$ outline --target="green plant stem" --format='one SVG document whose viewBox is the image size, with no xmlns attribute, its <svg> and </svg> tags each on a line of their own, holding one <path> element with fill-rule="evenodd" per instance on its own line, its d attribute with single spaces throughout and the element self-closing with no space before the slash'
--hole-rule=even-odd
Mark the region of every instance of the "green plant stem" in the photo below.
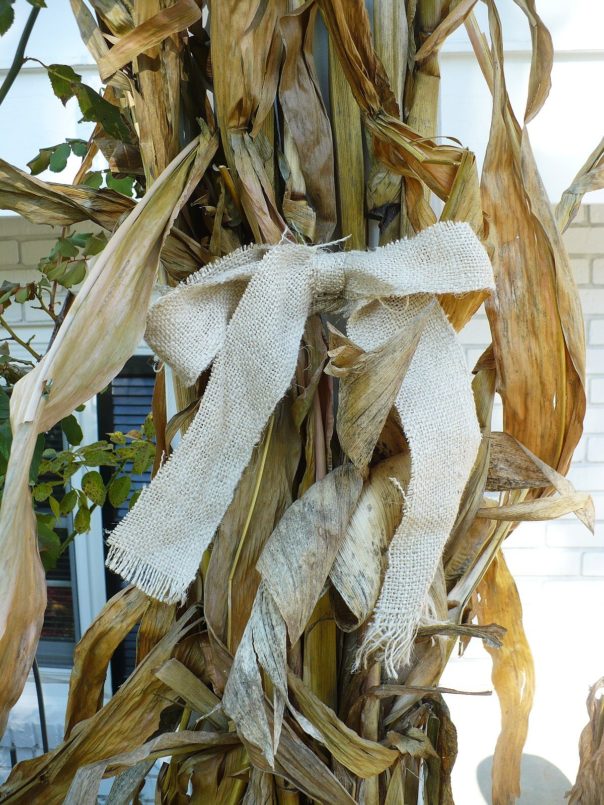
<svg viewBox="0 0 604 805">
<path fill-rule="evenodd" d="M 11 338 L 29 352 L 37 361 L 41 360 L 41 356 L 30 344 L 19 337 L 2 316 L 0 316 L 0 324 L 9 334 Z"/>
<path fill-rule="evenodd" d="M 0 88 L 0 105 L 1 105 L 17 77 L 24 63 L 24 53 L 35 22 L 40 11 L 40 7 L 33 7 L 30 12 L 29 16 L 22 32 L 12 63 Z"/>
</svg>

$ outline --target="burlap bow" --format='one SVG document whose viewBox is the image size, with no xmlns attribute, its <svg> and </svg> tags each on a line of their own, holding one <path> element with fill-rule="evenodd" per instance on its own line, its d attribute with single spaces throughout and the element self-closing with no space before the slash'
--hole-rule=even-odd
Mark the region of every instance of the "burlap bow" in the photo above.
<svg viewBox="0 0 604 805">
<path fill-rule="evenodd" d="M 235 489 L 271 414 L 292 382 L 306 319 L 310 314 L 327 310 L 349 312 L 348 337 L 365 349 L 373 349 L 424 315 L 426 324 L 395 402 L 410 446 L 412 473 L 405 500 L 405 513 L 389 548 L 389 566 L 371 624 L 367 630 L 363 652 L 381 651 L 391 672 L 406 658 L 445 542 L 454 523 L 462 493 L 477 453 L 480 437 L 467 366 L 454 331 L 432 294 L 469 292 L 493 287 L 492 269 L 483 247 L 467 224 L 442 223 L 427 229 L 413 239 L 397 242 L 370 252 L 328 252 L 319 248 L 288 244 L 242 249 L 210 265 L 156 303 L 150 311 L 146 337 L 153 350 L 190 385 L 213 360 L 213 368 L 199 411 L 182 441 L 133 508 L 109 537 L 108 566 L 154 597 L 170 603 L 182 599 L 195 576 L 204 550 L 212 539 L 234 495 Z"/>
</svg>

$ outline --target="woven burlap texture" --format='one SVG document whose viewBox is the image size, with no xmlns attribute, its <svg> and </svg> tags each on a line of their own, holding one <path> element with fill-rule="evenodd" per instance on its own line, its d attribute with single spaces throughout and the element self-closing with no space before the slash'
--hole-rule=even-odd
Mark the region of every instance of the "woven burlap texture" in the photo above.
<svg viewBox="0 0 604 805">
<path fill-rule="evenodd" d="M 202 269 L 184 284 L 159 299 L 149 312 L 146 339 L 154 351 L 189 385 L 213 362 L 211 374 L 200 408 L 183 439 L 129 513 L 109 537 L 108 566 L 153 597 L 169 603 L 182 600 L 233 497 L 235 489 L 272 412 L 292 381 L 306 319 L 313 312 L 336 311 L 348 314 L 348 335 L 364 349 L 375 348 L 425 311 L 427 322 L 395 403 L 410 446 L 412 472 L 401 523 L 391 543 L 387 573 L 359 658 L 377 651 L 392 674 L 406 659 L 445 543 L 455 519 L 460 499 L 477 453 L 480 435 L 471 389 L 471 376 L 455 333 L 439 305 L 433 305 L 433 294 L 467 292 L 494 288 L 489 258 L 468 224 L 440 222 L 411 239 L 398 241 L 370 252 L 331 252 L 321 248 L 284 243 L 273 247 L 254 246 L 236 252 Z"/>
</svg>

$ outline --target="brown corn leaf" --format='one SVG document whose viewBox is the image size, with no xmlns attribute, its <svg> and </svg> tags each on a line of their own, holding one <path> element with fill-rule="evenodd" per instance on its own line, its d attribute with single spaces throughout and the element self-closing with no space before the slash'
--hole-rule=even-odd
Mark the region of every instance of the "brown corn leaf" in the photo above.
<svg viewBox="0 0 604 805">
<path fill-rule="evenodd" d="M 330 571 L 330 579 L 345 605 L 345 609 L 335 601 L 334 610 L 340 628 L 346 630 L 356 629 L 371 615 L 378 598 L 387 564 L 387 549 L 402 516 L 403 500 L 401 489 L 406 488 L 410 472 L 410 455 L 406 452 L 385 460 L 373 467 L 362 491 L 347 528 L 345 537 Z"/>
<path fill-rule="evenodd" d="M 117 648 L 126 636 L 139 621 L 150 603 L 148 597 L 135 587 L 127 587 L 111 598 L 97 616 L 75 647 L 72 674 L 71 672 L 65 720 L 65 737 L 68 738 L 74 726 L 95 714 L 102 705 L 104 684 L 107 671 L 111 658 Z"/>
<path fill-rule="evenodd" d="M 300 679 L 290 672 L 288 676 L 288 683 L 303 716 L 311 722 L 334 758 L 359 777 L 366 778 L 380 773 L 391 766 L 398 756 L 396 751 L 391 750 L 374 741 L 363 738 L 343 723 L 332 710 L 308 689 Z"/>
<path fill-rule="evenodd" d="M 293 503 L 285 513 L 267 542 L 257 564 L 257 568 L 285 620 L 291 642 L 295 643 L 302 633 L 318 599 L 346 533 L 349 520 L 356 505 L 362 488 L 362 481 L 356 470 L 350 466 L 342 466 L 330 473 L 322 480 L 313 485 L 303 497 Z"/>
<path fill-rule="evenodd" d="M 432 312 L 432 306 L 427 306 L 410 327 L 396 334 L 379 347 L 358 356 L 354 363 L 344 362 L 342 351 L 332 357 L 331 363 L 336 365 L 340 379 L 337 430 L 342 449 L 359 471 L 364 472 L 372 457 L 376 444 L 395 401 L 429 316 Z"/>
<path fill-rule="evenodd" d="M 163 9 L 121 37 L 118 41 L 98 62 L 101 79 L 105 80 L 118 70 L 133 61 L 139 54 L 149 50 L 171 35 L 185 29 L 201 18 L 201 10 L 194 0 L 177 0 L 179 1 Z"/>
<path fill-rule="evenodd" d="M 503 71 L 503 48 L 500 21 L 494 4 L 489 1 L 489 17 L 493 48 L 490 52 L 470 16 L 466 23 L 481 66 L 494 92 L 492 127 L 482 175 L 483 203 L 490 220 L 490 236 L 495 246 L 493 262 L 497 293 L 486 305 L 492 331 L 499 386 L 504 408 L 504 429 L 545 462 L 562 473 L 566 473 L 574 449 L 580 437 L 585 406 L 584 375 L 585 352 L 582 317 L 576 288 L 565 250 L 555 226 L 548 199 L 537 175 L 526 130 L 521 130 L 511 111 Z M 539 104 L 536 93 L 532 105 Z"/>
<path fill-rule="evenodd" d="M 28 475 L 37 433 L 44 432 L 104 387 L 119 371 L 141 339 L 162 244 L 190 184 L 197 183 L 216 147 L 215 139 L 198 155 L 196 142 L 188 147 L 133 211 L 99 257 L 64 320 L 50 350 L 38 365 L 15 386 L 11 399 L 11 421 L 14 437 L 0 513 L 0 549 L 13 562 L 5 563 L 0 595 L 3 611 L 24 612 L 24 607 L 15 600 L 15 595 L 23 602 L 31 597 L 30 624 L 18 623 L 23 642 L 13 639 L 5 621 L 0 639 L 10 641 L 13 648 L 0 653 L 0 678 L 11 679 L 11 684 L 0 691 L 0 725 L 24 682 L 34 654 L 45 601 L 40 589 L 41 565 L 37 554 L 36 529 L 28 483 Z M 88 325 L 92 318 L 106 321 L 98 331 Z M 116 327 L 120 329 L 120 338 L 117 342 L 112 336 Z M 17 656 L 13 652 L 20 645 Z"/>
<path fill-rule="evenodd" d="M 114 767 L 119 768 L 133 766 L 149 759 L 155 760 L 165 756 L 194 753 L 198 753 L 219 748 L 231 746 L 239 741 L 234 733 L 215 733 L 184 730 L 176 733 L 165 733 L 131 751 L 115 755 L 92 765 L 83 766 L 78 769 L 64 801 L 65 805 L 96 805 L 100 783 L 108 768 Z"/>
<path fill-rule="evenodd" d="M 190 609 L 153 650 L 106 705 L 72 732 L 68 739 L 52 751 L 33 761 L 24 761 L 15 767 L 2 790 L 3 802 L 10 803 L 22 802 L 25 796 L 32 802 L 43 801 L 49 805 L 63 803 L 72 780 L 78 769 L 119 753 L 128 752 L 140 746 L 158 728 L 160 715 L 169 702 L 169 689 L 155 676 L 156 672 L 169 658 L 177 643 L 191 627 L 194 609 Z"/>
<path fill-rule="evenodd" d="M 300 170 L 304 179 L 306 194 L 309 203 L 316 215 L 316 241 L 329 241 L 336 222 L 334 164 L 331 128 L 320 92 L 314 64 L 313 41 L 317 9 L 314 5 L 305 5 L 300 9 L 281 18 L 279 24 L 285 52 L 279 85 L 279 99 L 287 125 L 298 154 Z"/>
<path fill-rule="evenodd" d="M 569 805 L 599 805 L 604 787 L 604 697 L 602 693 L 604 686 L 604 676 L 591 687 L 586 703 L 589 719 L 581 734 L 579 744 L 580 763 L 575 783 L 571 791 L 567 794 Z"/>
<path fill-rule="evenodd" d="M 272 773 L 284 778 L 313 800 L 331 805 L 355 805 L 355 801 L 325 764 L 298 736 L 288 724 L 284 723 L 279 747 L 275 760 L 275 766 L 273 770 L 258 749 L 252 744 L 243 741 L 248 751 L 251 761 L 255 767 L 262 771 Z M 300 801 L 296 799 L 291 803 Z"/>
<path fill-rule="evenodd" d="M 112 34 L 121 35 L 126 33 L 134 27 L 134 22 L 132 14 L 132 3 L 128 0 L 91 0 L 91 4 L 99 16 L 106 24 Z"/>
<path fill-rule="evenodd" d="M 220 708 L 220 701 L 216 695 L 193 673 L 184 665 L 173 657 L 168 661 L 156 672 L 156 676 L 184 700 L 189 707 L 206 717 L 215 729 L 224 732 L 228 731 L 228 722 Z"/>
<path fill-rule="evenodd" d="M 109 189 L 95 190 L 82 185 L 76 187 L 54 183 L 46 183 L 36 177 L 29 175 L 0 159 L 0 208 L 18 213 L 34 223 L 41 223 L 64 226 L 86 220 L 90 220 L 108 229 L 112 229 L 120 218 L 132 210 L 134 202 L 125 196 Z"/>
<path fill-rule="evenodd" d="M 564 232 L 573 220 L 579 208 L 584 194 L 604 187 L 604 137 L 590 155 L 569 186 L 562 195 L 559 203 L 556 208 L 556 222 L 560 232 Z"/>
<path fill-rule="evenodd" d="M 489 506 L 479 509 L 476 516 L 480 518 L 517 522 L 526 521 L 537 521 L 555 519 L 569 513 L 582 510 L 590 505 L 591 496 L 585 493 L 574 492 L 570 494 L 527 501 L 512 504 L 493 507 Z"/>
<path fill-rule="evenodd" d="M 441 21 L 425 40 L 415 54 L 415 61 L 420 62 L 426 59 L 439 49 L 449 35 L 455 31 L 464 21 L 471 12 L 477 1 L 478 0 L 461 0 L 456 3 L 448 14 Z"/>
<path fill-rule="evenodd" d="M 493 781 L 493 805 L 512 805 L 520 794 L 520 762 L 528 728 L 528 720 L 532 705 L 534 689 L 534 669 L 533 662 L 522 624 L 522 609 L 516 586 L 500 551 L 496 556 L 479 585 L 475 597 L 475 611 L 480 624 L 497 622 L 508 631 L 502 648 L 495 649 L 484 646 L 493 659 L 492 681 L 500 701 L 502 727 L 494 753 L 492 777 Z"/>
<path fill-rule="evenodd" d="M 29 482 L 29 469 L 37 436 L 32 422 L 16 429 L 11 448 L 11 455 L 22 457 L 30 456 L 30 460 L 13 461 L 6 474 L 1 514 L 3 531 L 0 540 L 2 559 L 0 570 L 0 734 L 4 733 L 10 710 L 20 697 L 33 661 L 42 627 L 47 598 L 45 573 L 38 554 L 37 523 L 32 506 Z"/>
<path fill-rule="evenodd" d="M 552 39 L 550 34 L 536 10 L 535 0 L 513 0 L 526 15 L 530 26 L 532 46 L 531 57 L 531 67 L 529 79 L 527 103 L 525 113 L 525 124 L 531 121 L 541 109 L 549 93 L 551 86 L 551 73 L 553 65 L 554 51 Z"/>
</svg>

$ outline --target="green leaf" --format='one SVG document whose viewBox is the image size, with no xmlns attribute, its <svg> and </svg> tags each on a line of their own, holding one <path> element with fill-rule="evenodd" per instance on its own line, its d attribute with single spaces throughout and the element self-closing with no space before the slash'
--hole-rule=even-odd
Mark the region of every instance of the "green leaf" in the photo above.
<svg viewBox="0 0 604 805">
<path fill-rule="evenodd" d="M 126 439 L 125 435 L 121 432 L 111 432 L 107 434 L 112 442 L 115 444 L 120 445 L 126 444 Z"/>
<path fill-rule="evenodd" d="M 127 500 L 131 487 L 131 478 L 128 476 L 120 476 L 112 480 L 108 488 L 108 495 L 109 501 L 114 508 L 117 508 Z"/>
<path fill-rule="evenodd" d="M 98 189 L 101 187 L 103 180 L 103 176 L 102 172 L 98 171 L 91 171 L 86 173 L 83 179 L 83 184 L 90 187 L 94 189 Z"/>
<path fill-rule="evenodd" d="M 27 165 L 32 175 L 38 175 L 49 167 L 54 148 L 40 148 L 38 155 L 28 162 Z"/>
<path fill-rule="evenodd" d="M 27 288 L 20 288 L 15 295 L 15 301 L 21 304 L 27 301 L 29 297 L 29 292 Z"/>
<path fill-rule="evenodd" d="M 54 569 L 61 552 L 61 540 L 57 533 L 48 525 L 43 522 L 38 518 L 37 526 L 38 542 L 41 560 L 46 571 Z"/>
<path fill-rule="evenodd" d="M 86 261 L 82 260 L 71 263 L 68 265 L 64 274 L 59 283 L 68 289 L 82 282 L 86 276 L 86 267 L 87 269 Z"/>
<path fill-rule="evenodd" d="M 82 486 L 82 490 L 91 501 L 100 507 L 104 504 L 106 497 L 106 489 L 102 477 L 98 471 L 89 471 L 83 476 L 81 486 Z"/>
<path fill-rule="evenodd" d="M 68 138 L 66 142 L 68 143 L 72 151 L 75 156 L 82 157 L 86 156 L 88 149 L 88 144 L 85 140 L 79 139 L 74 139 Z"/>
<path fill-rule="evenodd" d="M 90 526 L 91 514 L 89 508 L 81 506 L 75 516 L 74 521 L 74 528 L 77 533 L 85 533 L 90 530 Z"/>
<path fill-rule="evenodd" d="M 71 149 L 67 143 L 63 143 L 55 148 L 49 160 L 49 167 L 52 172 L 60 172 L 64 170 L 67 164 L 67 161 L 71 153 Z"/>
<path fill-rule="evenodd" d="M 62 237 L 57 240 L 57 241 L 51 252 L 51 257 L 58 255 L 68 258 L 74 257 L 78 255 L 78 247 L 72 242 L 70 238 Z"/>
<path fill-rule="evenodd" d="M 98 233 L 100 234 L 93 235 L 84 249 L 84 254 L 87 256 L 95 256 L 103 250 L 107 243 L 107 236 L 103 233 Z"/>
<path fill-rule="evenodd" d="M 129 142 L 131 138 L 130 131 L 121 112 L 119 107 L 107 101 L 97 92 L 92 88 L 84 84 L 79 84 L 74 90 L 83 116 L 81 120 L 100 123 L 109 135 L 121 141 Z"/>
<path fill-rule="evenodd" d="M 0 387 L 0 421 L 8 420 L 9 414 L 10 399 L 4 388 Z"/>
<path fill-rule="evenodd" d="M 10 28 L 14 20 L 14 11 L 12 7 L 14 0 L 0 0 L 0 36 L 4 35 Z"/>
<path fill-rule="evenodd" d="M 60 505 L 58 501 L 55 497 L 51 495 L 48 499 L 48 502 L 52 512 L 56 519 L 59 519 L 60 515 Z"/>
<path fill-rule="evenodd" d="M 115 177 L 109 172 L 106 175 L 106 183 L 107 187 L 128 197 L 132 197 L 134 181 L 134 177 L 126 177 L 119 179 Z"/>
<path fill-rule="evenodd" d="M 52 64 L 48 66 L 48 74 L 54 93 L 61 101 L 65 105 L 68 100 L 73 97 L 76 92 L 77 88 L 81 86 L 81 75 L 77 74 L 70 65 Z"/>
<path fill-rule="evenodd" d="M 33 492 L 33 497 L 36 502 L 42 502 L 46 500 L 51 495 L 52 491 L 52 486 L 47 483 L 43 483 L 34 487 Z"/>
<path fill-rule="evenodd" d="M 37 438 L 30 467 L 29 480 L 31 484 L 35 484 L 38 477 L 40 464 L 42 459 L 42 454 L 45 447 L 45 434 L 40 434 Z"/>
<path fill-rule="evenodd" d="M 142 433 L 149 439 L 155 438 L 155 429 L 152 414 L 149 414 L 146 418 L 143 424 L 142 429 Z"/>
<path fill-rule="evenodd" d="M 142 475 L 148 468 L 155 455 L 155 445 L 149 442 L 139 442 L 132 446 L 135 448 L 133 463 L 133 475 Z"/>
<path fill-rule="evenodd" d="M 74 490 L 70 490 L 65 494 L 60 503 L 60 513 L 62 517 L 70 513 L 74 508 L 77 502 L 78 498 L 77 492 Z"/>
<path fill-rule="evenodd" d="M 82 443 L 83 435 L 80 425 L 73 414 L 61 420 L 61 427 L 70 445 L 78 445 Z"/>
<path fill-rule="evenodd" d="M 129 510 L 133 508 L 137 501 L 140 496 L 142 489 L 139 489 L 135 491 L 130 499 L 128 506 Z"/>
<path fill-rule="evenodd" d="M 84 462 L 87 466 L 115 466 L 117 462 L 116 458 L 113 453 L 114 452 L 98 449 L 94 450 L 86 451 L 83 456 Z"/>
</svg>

